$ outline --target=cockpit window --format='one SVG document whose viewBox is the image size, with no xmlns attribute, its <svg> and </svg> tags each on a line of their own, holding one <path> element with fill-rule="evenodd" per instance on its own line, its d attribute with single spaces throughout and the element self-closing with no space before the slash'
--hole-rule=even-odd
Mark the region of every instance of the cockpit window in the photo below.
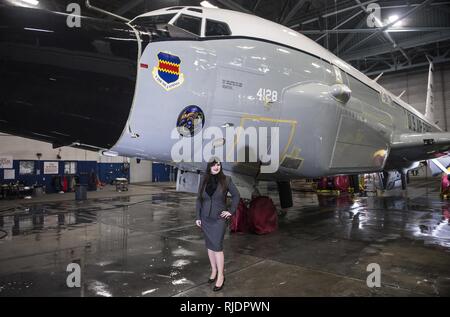
<svg viewBox="0 0 450 317">
<path fill-rule="evenodd" d="M 199 13 L 203 13 L 203 10 L 198 8 L 188 8 L 187 10 Z"/>
<path fill-rule="evenodd" d="M 166 25 L 175 15 L 175 13 L 171 14 L 169 14 L 150 16 L 146 16 L 137 18 L 131 22 L 134 25 L 139 25 L 149 27 L 154 27 L 158 25 Z"/>
<path fill-rule="evenodd" d="M 196 17 L 187 15 L 181 14 L 179 18 L 175 21 L 174 25 L 196 35 L 200 35 L 201 29 L 201 18 Z"/>
<path fill-rule="evenodd" d="M 231 35 L 231 32 L 229 27 L 226 23 L 207 19 L 206 22 L 205 36 L 226 36 Z"/>
</svg>

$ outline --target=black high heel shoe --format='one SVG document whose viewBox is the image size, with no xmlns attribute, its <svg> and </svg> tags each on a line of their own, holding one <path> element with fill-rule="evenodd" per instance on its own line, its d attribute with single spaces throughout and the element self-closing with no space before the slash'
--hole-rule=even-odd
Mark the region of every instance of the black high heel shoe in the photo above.
<svg viewBox="0 0 450 317">
<path fill-rule="evenodd" d="M 216 272 L 216 275 L 213 279 L 209 278 L 208 281 L 209 285 L 210 284 L 216 281 L 217 279 L 218 274 Z"/>
<path fill-rule="evenodd" d="M 218 286 L 215 285 L 213 289 L 214 293 L 215 292 L 222 290 L 223 287 L 225 282 L 225 277 L 224 277 L 222 285 L 218 287 Z"/>
</svg>

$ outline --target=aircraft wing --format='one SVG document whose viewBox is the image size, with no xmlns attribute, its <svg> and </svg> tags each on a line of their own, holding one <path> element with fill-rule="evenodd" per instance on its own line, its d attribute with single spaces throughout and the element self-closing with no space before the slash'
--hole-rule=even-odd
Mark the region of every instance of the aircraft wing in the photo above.
<svg viewBox="0 0 450 317">
<path fill-rule="evenodd" d="M 450 150 L 450 132 L 438 132 L 436 133 L 413 133 L 401 134 L 394 136 L 389 155 L 389 161 L 402 162 L 413 162 L 435 158 Z"/>
</svg>

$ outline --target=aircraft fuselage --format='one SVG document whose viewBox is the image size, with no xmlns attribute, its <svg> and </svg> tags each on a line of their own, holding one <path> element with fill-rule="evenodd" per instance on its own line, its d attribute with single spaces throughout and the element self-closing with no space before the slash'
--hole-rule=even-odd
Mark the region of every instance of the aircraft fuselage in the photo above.
<svg viewBox="0 0 450 317">
<path fill-rule="evenodd" d="M 303 37 L 292 42 L 251 35 L 205 36 L 203 21 L 202 36 L 183 36 L 169 28 L 163 31 L 131 23 L 127 24 L 84 18 L 80 29 L 66 29 L 64 15 L 40 10 L 1 8 L 3 34 L 1 60 L 6 67 L 2 67 L 1 86 L 0 131 L 51 142 L 56 146 L 69 145 L 110 151 L 119 155 L 174 163 L 173 150 L 180 138 L 172 137 L 181 120 L 189 133 L 184 139 L 200 134 L 205 138 L 191 153 L 192 162 L 179 163 L 183 169 L 195 171 L 204 169 L 203 150 L 211 141 L 217 151 L 228 142 L 235 143 L 237 153 L 243 150 L 249 159 L 253 154 L 259 160 L 262 152 L 260 143 L 243 142 L 245 135 L 220 138 L 216 135 L 203 135 L 213 126 L 226 134 L 226 128 L 278 128 L 279 136 L 276 143 L 280 166 L 275 174 L 259 174 L 259 163 L 233 161 L 225 152 L 224 168 L 230 171 L 277 180 L 328 175 L 377 172 L 387 168 L 408 168 L 409 162 L 386 166 L 393 133 L 435 131 L 439 130 L 415 111 L 337 58 L 333 60 Z M 280 35 L 286 30 L 271 23 L 270 28 L 280 31 Z M 188 126 L 190 119 L 197 120 L 197 127 Z M 265 140 L 271 145 L 272 135 Z"/>
</svg>

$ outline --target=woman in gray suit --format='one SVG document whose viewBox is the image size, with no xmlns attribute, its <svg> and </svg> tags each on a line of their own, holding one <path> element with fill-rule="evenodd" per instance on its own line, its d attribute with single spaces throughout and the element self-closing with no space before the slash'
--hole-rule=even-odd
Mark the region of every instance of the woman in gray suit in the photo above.
<svg viewBox="0 0 450 317">
<path fill-rule="evenodd" d="M 216 159 L 208 163 L 206 173 L 202 180 L 200 185 L 196 208 L 197 214 L 196 221 L 196 225 L 200 227 L 204 234 L 205 242 L 211 266 L 211 275 L 208 281 L 210 283 L 216 282 L 213 291 L 221 291 L 225 281 L 224 272 L 224 265 L 223 242 L 226 226 L 226 220 L 235 213 L 240 199 L 240 195 L 232 180 L 223 173 L 221 162 Z M 231 208 L 227 211 L 226 203 L 227 193 L 230 192 L 232 199 Z"/>
</svg>

